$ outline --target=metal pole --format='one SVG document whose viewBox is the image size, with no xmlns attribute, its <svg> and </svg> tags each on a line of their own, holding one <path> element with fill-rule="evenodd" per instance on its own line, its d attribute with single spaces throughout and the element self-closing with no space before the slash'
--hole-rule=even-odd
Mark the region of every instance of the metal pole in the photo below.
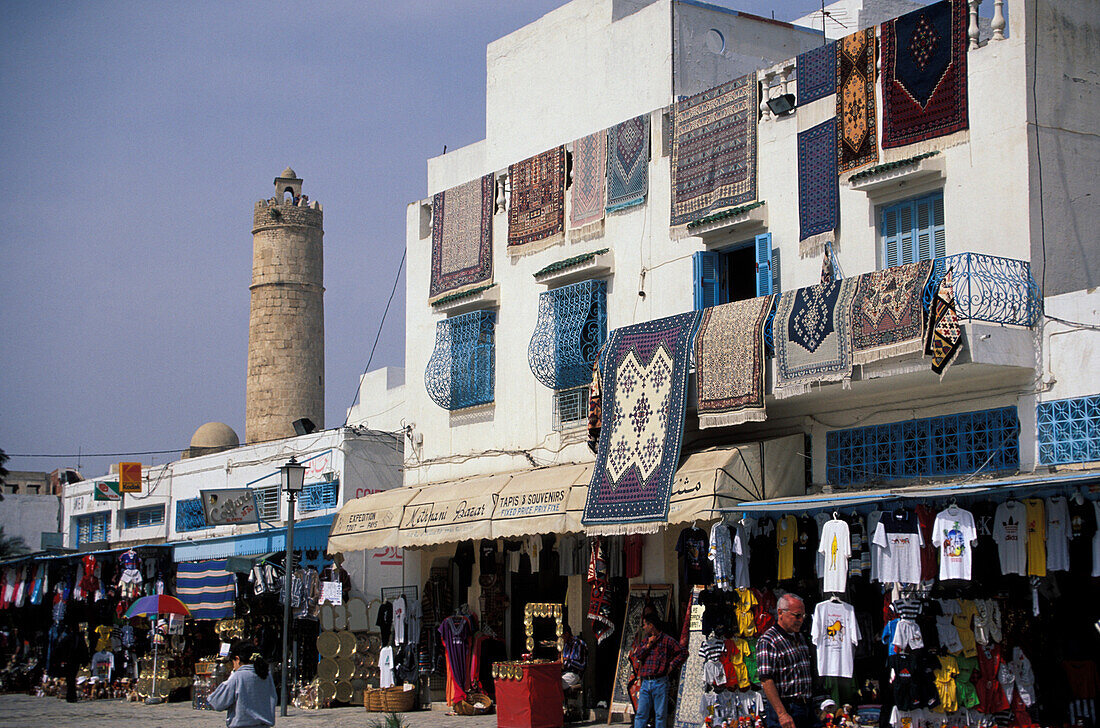
<svg viewBox="0 0 1100 728">
<path fill-rule="evenodd" d="M 289 662 L 288 641 L 290 625 L 291 599 L 294 551 L 293 546 L 293 533 L 295 514 L 295 504 L 296 494 L 291 490 L 288 494 L 289 500 L 289 514 L 286 541 L 286 555 L 284 561 L 284 610 L 282 644 L 281 697 L 281 716 L 286 717 L 288 708 L 288 682 Z"/>
</svg>

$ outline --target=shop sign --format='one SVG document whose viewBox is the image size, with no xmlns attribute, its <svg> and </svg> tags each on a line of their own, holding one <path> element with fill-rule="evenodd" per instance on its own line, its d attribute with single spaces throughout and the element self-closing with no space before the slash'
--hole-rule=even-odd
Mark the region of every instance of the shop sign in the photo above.
<svg viewBox="0 0 1100 728">
<path fill-rule="evenodd" d="M 119 489 L 121 493 L 141 493 L 142 475 L 142 464 L 139 462 L 120 462 L 118 465 L 119 479 Z"/>
<path fill-rule="evenodd" d="M 541 516 L 559 515 L 565 512 L 570 485 L 531 492 L 503 494 L 499 497 L 493 516 L 496 520 Z"/>
<path fill-rule="evenodd" d="M 259 523 L 258 510 L 256 505 L 254 491 L 249 488 L 235 488 L 233 489 L 207 490 L 200 491 L 205 518 L 208 525 L 231 525 Z"/>
<path fill-rule="evenodd" d="M 410 504 L 405 507 L 400 528 L 404 530 L 447 527 L 465 523 L 483 521 L 491 517 L 498 495 L 494 494 L 468 498 L 456 501 L 428 502 Z"/>
<path fill-rule="evenodd" d="M 338 513 L 333 524 L 330 535 L 362 533 L 383 529 L 393 526 L 399 509 L 387 508 L 381 510 L 351 513 Z"/>
<path fill-rule="evenodd" d="M 120 487 L 119 482 L 115 481 L 95 481 L 94 486 L 93 495 L 95 501 L 117 501 L 121 500 Z"/>
</svg>

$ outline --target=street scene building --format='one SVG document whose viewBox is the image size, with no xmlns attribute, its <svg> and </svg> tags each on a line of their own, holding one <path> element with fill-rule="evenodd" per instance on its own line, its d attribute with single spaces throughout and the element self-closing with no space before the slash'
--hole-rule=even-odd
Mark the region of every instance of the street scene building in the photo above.
<svg viewBox="0 0 1100 728">
<path fill-rule="evenodd" d="M 324 430 L 321 208 L 305 199 L 293 169 L 276 178 L 276 199 L 256 205 L 246 445 L 217 425 L 191 443 L 196 456 L 144 470 L 141 494 L 96 502 L 111 475 L 65 487 L 59 529 L 66 552 L 9 562 L 4 573 L 32 585 L 54 560 L 76 567 L 86 553 L 149 549 L 180 589 L 197 565 L 234 585 L 219 622 L 184 621 L 186 635 L 277 630 L 271 584 L 289 533 L 279 470 L 292 455 L 307 468 L 297 504 L 296 563 L 319 574 L 295 605 L 292 698 L 305 707 L 357 702 L 377 711 L 435 706 L 463 714 L 495 709 L 502 725 L 553 726 L 580 715 L 645 720 L 651 690 L 665 696 L 676 728 L 777 720 L 775 698 L 818 709 L 833 700 L 829 725 L 1096 725 L 1100 527 L 1099 208 L 1093 197 L 1100 152 L 1099 18 L 1090 2 L 909 3 L 844 0 L 788 23 L 689 0 L 573 0 L 486 48 L 485 139 L 427 160 L 426 194 L 406 207 L 405 367 L 365 373 L 345 426 Z M 793 691 L 772 672 L 769 645 L 799 602 L 813 651 L 813 686 Z M 254 495 L 259 524 L 210 525 L 203 492 L 242 488 Z M 642 617 L 681 645 L 671 664 L 647 674 Z M 197 702 L 220 678 L 178 659 Z"/>
</svg>

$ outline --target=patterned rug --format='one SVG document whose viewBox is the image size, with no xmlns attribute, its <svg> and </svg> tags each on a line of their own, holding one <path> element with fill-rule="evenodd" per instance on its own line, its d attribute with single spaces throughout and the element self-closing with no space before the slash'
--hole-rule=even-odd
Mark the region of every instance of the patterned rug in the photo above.
<svg viewBox="0 0 1100 728">
<path fill-rule="evenodd" d="M 492 280 L 492 228 L 494 176 L 489 174 L 433 196 L 432 219 L 432 246 L 429 300 L 433 301 L 445 294 L 455 293 Z"/>
<path fill-rule="evenodd" d="M 758 91 L 756 74 L 752 73 L 677 102 L 675 106 L 671 169 L 672 181 L 671 227 L 682 226 L 725 208 L 756 200 L 756 122 L 758 110 Z"/>
<path fill-rule="evenodd" d="M 601 131 L 575 140 L 573 154 L 573 177 L 570 198 L 569 228 L 571 239 L 578 240 L 602 235 L 604 218 L 606 169 L 606 131 Z"/>
<path fill-rule="evenodd" d="M 849 278 L 834 281 L 828 286 L 815 285 L 780 295 L 773 324 L 773 338 L 776 360 L 776 382 L 774 394 L 777 398 L 784 398 L 809 392 L 813 383 L 848 380 L 852 370 L 851 306 L 857 280 Z"/>
<path fill-rule="evenodd" d="M 836 92 L 837 76 L 836 72 L 837 54 L 836 47 L 837 43 L 834 41 L 798 55 L 796 60 L 797 76 L 796 85 L 798 106 L 802 106 Z"/>
<path fill-rule="evenodd" d="M 853 364 L 863 364 L 890 357 L 920 352 L 924 343 L 924 320 L 923 293 L 932 270 L 931 260 L 871 272 L 859 276 L 852 307 Z"/>
<path fill-rule="evenodd" d="M 705 717 L 702 712 L 701 700 L 703 696 L 705 682 L 703 672 L 704 660 L 699 651 L 705 639 L 700 626 L 695 629 L 690 629 L 690 616 L 687 647 L 687 657 L 681 668 L 674 718 L 672 728 L 697 728 L 702 725 Z M 700 589 L 693 589 L 688 601 L 687 610 L 690 615 L 691 608 L 699 603 Z"/>
<path fill-rule="evenodd" d="M 704 309 L 695 341 L 695 356 L 697 375 L 699 426 L 705 428 L 727 426 L 766 419 L 764 403 L 764 324 L 773 304 L 773 296 L 769 295 Z"/>
<path fill-rule="evenodd" d="M 613 614 L 611 592 L 607 577 L 607 567 L 602 548 L 600 538 L 592 540 L 591 549 L 591 555 L 586 578 L 590 591 L 587 617 L 599 645 L 613 634 L 615 627 L 613 619 Z"/>
<path fill-rule="evenodd" d="M 565 150 L 563 145 L 509 166 L 511 193 L 509 212 L 508 252 L 513 255 L 534 252 L 564 240 L 564 200 Z"/>
<path fill-rule="evenodd" d="M 820 251 L 826 239 L 831 237 L 837 226 L 839 213 L 839 183 L 837 175 L 837 158 L 834 152 L 837 135 L 837 119 L 833 117 L 797 135 L 798 187 L 800 238 L 800 255 L 807 256 Z"/>
<path fill-rule="evenodd" d="M 620 328 L 612 332 L 601 356 L 603 407 L 603 423 L 592 479 L 588 491 L 582 522 L 590 534 L 655 533 L 667 518 L 670 493 L 680 454 L 686 405 L 686 387 L 692 340 L 699 316 L 697 311 Z"/>
<path fill-rule="evenodd" d="M 650 154 L 650 119 L 647 113 L 613 126 L 607 133 L 607 211 L 611 212 L 627 208 L 644 202 L 648 191 L 648 166 Z"/>
<path fill-rule="evenodd" d="M 837 59 L 836 63 L 837 79 L 836 115 L 839 122 L 837 141 L 838 172 L 842 173 L 878 161 L 876 126 L 875 66 L 875 27 L 847 35 L 837 43 Z"/>
<path fill-rule="evenodd" d="M 932 358 L 931 369 L 942 378 L 944 374 L 955 358 L 962 345 L 962 334 L 958 317 L 953 289 L 952 271 L 949 269 L 940 284 L 936 296 L 933 300 L 927 333 L 927 338 L 924 354 Z"/>
<path fill-rule="evenodd" d="M 920 149 L 906 149 L 904 155 L 943 148 L 958 140 L 942 138 L 968 129 L 967 86 L 967 34 L 968 8 L 965 0 L 943 0 L 882 24 L 883 120 L 882 145 L 884 149 L 926 142 Z"/>
</svg>

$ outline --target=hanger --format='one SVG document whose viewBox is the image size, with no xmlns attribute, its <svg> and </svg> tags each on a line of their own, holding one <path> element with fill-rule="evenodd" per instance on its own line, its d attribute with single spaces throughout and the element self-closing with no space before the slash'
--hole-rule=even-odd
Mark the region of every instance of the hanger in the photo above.
<svg viewBox="0 0 1100 728">
<path fill-rule="evenodd" d="M 829 601 L 833 603 L 840 603 L 841 599 L 840 601 L 839 597 L 834 593 L 830 596 Z"/>
<path fill-rule="evenodd" d="M 1084 505 L 1085 499 L 1081 491 L 1079 490 L 1074 493 L 1073 500 L 1079 505 Z"/>
<path fill-rule="evenodd" d="M 832 513 L 832 520 L 839 520 L 838 513 L 835 509 Z"/>
</svg>

